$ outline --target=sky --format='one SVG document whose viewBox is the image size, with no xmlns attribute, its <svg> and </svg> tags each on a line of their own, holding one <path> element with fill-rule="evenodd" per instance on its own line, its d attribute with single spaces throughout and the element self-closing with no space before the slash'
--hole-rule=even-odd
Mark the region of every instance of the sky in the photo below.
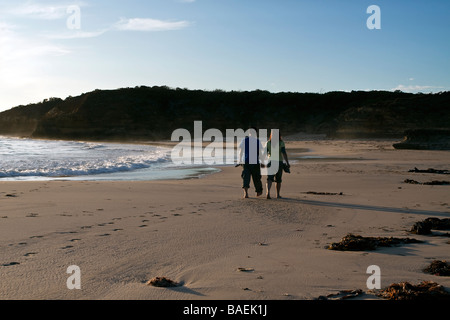
<svg viewBox="0 0 450 320">
<path fill-rule="evenodd" d="M 438 92 L 450 90 L 450 1 L 446 0 L 238 0 L 57 0 L 0 0 L 0 111 L 54 97 L 64 98 L 99 89 L 111 89 L 140 86 L 165 86 L 191 89 L 237 91 L 266 90 L 273 92 L 306 92 L 323 93 L 332 91 L 373 90 L 400 90 L 406 92 Z M 375 4 L 377 10 L 367 10 Z"/>
</svg>

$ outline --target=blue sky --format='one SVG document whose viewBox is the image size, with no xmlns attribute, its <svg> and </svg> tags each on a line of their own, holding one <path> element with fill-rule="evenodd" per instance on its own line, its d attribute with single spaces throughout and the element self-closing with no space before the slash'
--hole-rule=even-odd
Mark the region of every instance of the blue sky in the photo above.
<svg viewBox="0 0 450 320">
<path fill-rule="evenodd" d="M 310 92 L 365 90 L 401 90 L 407 92 L 437 92 L 450 90 L 450 1 L 444 0 L 339 0 L 140 0 L 117 1 L 96 0 L 32 0 L 12 1 L 0 0 L 0 111 L 17 105 L 37 102 L 50 97 L 66 98 L 97 89 L 112 89 L 124 87 L 164 85 L 192 89 L 254 90 Z M 371 15 L 366 9 L 375 4 L 381 9 L 381 29 L 369 30 L 366 23 Z M 75 11 L 68 11 L 72 7 L 80 9 L 79 21 Z"/>
</svg>

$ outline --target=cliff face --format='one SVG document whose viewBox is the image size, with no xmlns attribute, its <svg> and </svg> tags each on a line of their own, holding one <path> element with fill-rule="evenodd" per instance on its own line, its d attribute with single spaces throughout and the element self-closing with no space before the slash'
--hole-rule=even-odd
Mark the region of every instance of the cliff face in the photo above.
<svg viewBox="0 0 450 320">
<path fill-rule="evenodd" d="M 424 129 L 437 129 L 450 128 L 450 95 L 448 92 L 443 94 L 429 95 L 420 94 L 412 95 L 400 95 L 396 97 L 371 101 L 364 105 L 350 108 L 341 113 L 337 119 L 338 126 L 334 134 L 337 136 L 375 136 L 398 137 L 399 133 L 404 133 L 409 130 Z"/>
<path fill-rule="evenodd" d="M 35 130 L 39 122 L 42 118 L 52 107 L 57 102 L 53 99 L 52 101 L 36 105 L 24 106 L 16 107 L 10 110 L 0 113 L 0 134 L 6 135 L 23 136 L 31 136 Z"/>
<path fill-rule="evenodd" d="M 270 93 L 266 91 L 239 92 L 207 91 L 180 89 L 172 89 L 165 87 L 138 87 L 103 91 L 98 90 L 64 100 L 53 98 L 41 103 L 17 107 L 0 114 L 0 134 L 9 135 L 29 136 L 39 138 L 93 140 L 146 140 L 169 139 L 174 129 L 185 128 L 192 131 L 194 121 L 203 121 L 203 129 L 216 128 L 225 132 L 226 129 L 247 129 L 249 125 L 261 128 L 280 128 L 284 134 L 302 131 L 312 133 L 324 133 L 334 137 L 402 137 L 405 131 L 411 129 L 450 128 L 450 92 L 435 94 L 409 94 L 398 92 L 334 92 L 323 94 L 299 93 Z"/>
</svg>

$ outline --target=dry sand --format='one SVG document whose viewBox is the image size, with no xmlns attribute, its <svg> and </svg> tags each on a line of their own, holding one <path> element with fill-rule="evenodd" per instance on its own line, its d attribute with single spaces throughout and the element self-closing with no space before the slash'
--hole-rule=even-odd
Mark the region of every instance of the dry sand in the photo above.
<svg viewBox="0 0 450 320">
<path fill-rule="evenodd" d="M 254 190 L 250 192 L 251 199 L 242 199 L 240 169 L 227 167 L 222 172 L 199 179 L 175 181 L 127 182 L 86 182 L 64 181 L 34 182 L 0 182 L 0 299 L 114 299 L 183 300 L 312 299 L 342 290 L 362 289 L 366 293 L 367 267 L 374 264 L 380 266 L 382 288 L 394 282 L 432 280 L 450 289 L 450 278 L 426 274 L 421 271 L 434 259 L 449 260 L 449 237 L 412 235 L 408 232 L 414 223 L 429 217 L 450 217 L 450 186 L 411 185 L 402 182 L 408 178 L 422 181 L 443 180 L 449 176 L 408 173 L 413 168 L 450 169 L 450 151 L 393 150 L 392 141 L 330 140 L 308 137 L 298 141 L 287 140 L 288 153 L 293 161 L 292 174 L 285 174 L 282 190 L 283 199 L 256 198 Z M 412 237 L 426 242 L 372 251 L 342 252 L 324 249 L 327 245 L 338 241 L 348 233 L 370 236 Z M 82 290 L 68 290 L 66 269 L 72 265 L 80 266 Z M 175 288 L 159 288 L 145 285 L 153 277 L 168 277 L 182 285 Z M 305 155 L 322 155 L 330 159 L 297 159 Z M 339 193 L 335 195 L 313 195 L 307 191 Z M 374 295 L 364 295 L 365 299 L 376 299 Z M 302 148 L 311 149 L 306 154 Z"/>
</svg>

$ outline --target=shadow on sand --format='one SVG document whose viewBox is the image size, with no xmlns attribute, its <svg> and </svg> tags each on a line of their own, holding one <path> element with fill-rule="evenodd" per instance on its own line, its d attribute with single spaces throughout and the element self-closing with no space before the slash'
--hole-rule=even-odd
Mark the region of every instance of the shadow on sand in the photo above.
<svg viewBox="0 0 450 320">
<path fill-rule="evenodd" d="M 384 212 L 403 213 L 410 214 L 429 215 L 445 217 L 450 217 L 450 212 L 445 212 L 426 210 L 422 210 L 403 208 L 390 207 L 369 205 L 353 204 L 346 203 L 332 202 L 312 200 L 299 199 L 289 198 L 284 198 L 279 200 L 290 202 L 296 202 L 301 203 L 307 205 L 322 206 L 329 207 L 344 208 L 360 210 L 380 211 Z"/>
</svg>

